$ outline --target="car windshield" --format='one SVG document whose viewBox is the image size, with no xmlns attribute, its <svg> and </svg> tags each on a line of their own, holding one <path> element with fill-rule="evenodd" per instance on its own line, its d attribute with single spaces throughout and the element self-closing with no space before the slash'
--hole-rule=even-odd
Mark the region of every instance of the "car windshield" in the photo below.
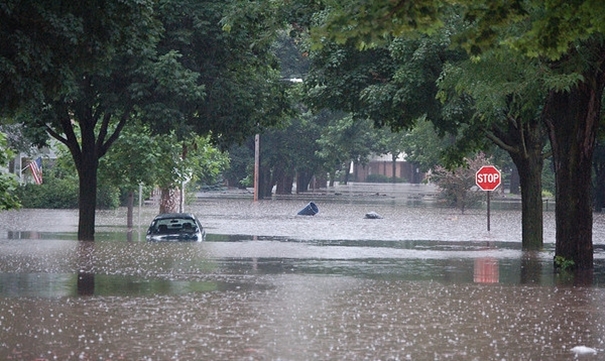
<svg viewBox="0 0 605 361">
<path fill-rule="evenodd" d="M 151 228 L 152 233 L 159 234 L 170 234 L 184 232 L 194 232 L 198 229 L 194 219 L 188 218 L 165 218 L 163 219 L 159 219 L 155 221 Z"/>
</svg>

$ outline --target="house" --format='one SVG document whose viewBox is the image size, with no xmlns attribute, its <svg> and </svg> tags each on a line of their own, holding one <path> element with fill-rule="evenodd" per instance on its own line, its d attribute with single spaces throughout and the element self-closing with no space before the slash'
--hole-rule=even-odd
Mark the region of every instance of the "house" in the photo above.
<svg viewBox="0 0 605 361">
<path fill-rule="evenodd" d="M 377 178 L 387 178 L 392 179 L 394 173 L 399 182 L 418 183 L 422 182 L 425 177 L 425 173 L 421 172 L 417 166 L 413 163 L 405 160 L 405 153 L 400 153 L 395 162 L 392 161 L 392 154 L 374 155 L 366 165 L 356 164 L 352 164 L 352 179 L 358 182 L 377 181 Z M 378 175 L 384 177 L 372 177 L 372 175 Z"/>
</svg>

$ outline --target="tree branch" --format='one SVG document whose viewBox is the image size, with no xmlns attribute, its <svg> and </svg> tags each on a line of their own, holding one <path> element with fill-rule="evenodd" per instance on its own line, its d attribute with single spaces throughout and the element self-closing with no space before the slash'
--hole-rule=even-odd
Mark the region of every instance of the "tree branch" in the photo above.
<svg viewBox="0 0 605 361">
<path fill-rule="evenodd" d="M 118 138 L 122 130 L 126 124 L 131 112 L 133 108 L 132 106 L 128 106 L 130 107 L 124 111 L 115 129 L 111 135 L 105 143 L 100 143 L 98 149 L 97 147 L 98 153 L 98 159 L 105 155 L 108 150 L 111 146 Z M 107 132 L 107 126 L 105 130 Z M 105 118 L 104 121 L 105 123 Z"/>
<path fill-rule="evenodd" d="M 74 131 L 67 107 L 63 104 L 56 103 L 54 106 L 56 110 L 55 110 L 65 137 L 54 130 L 50 125 L 46 124 L 44 126 L 49 135 L 56 139 L 68 147 L 78 170 L 80 166 L 82 157 L 80 145 Z"/>
<path fill-rule="evenodd" d="M 517 153 L 518 149 L 509 145 L 505 142 L 499 137 L 497 136 L 492 132 L 487 130 L 488 129 L 483 129 L 484 132 L 487 138 L 497 145 L 497 146 L 510 153 Z"/>
</svg>

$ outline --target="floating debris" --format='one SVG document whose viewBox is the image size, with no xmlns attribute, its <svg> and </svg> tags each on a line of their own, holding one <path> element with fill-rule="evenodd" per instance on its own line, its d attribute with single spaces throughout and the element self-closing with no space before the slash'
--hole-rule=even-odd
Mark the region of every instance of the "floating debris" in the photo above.
<svg viewBox="0 0 605 361">
<path fill-rule="evenodd" d="M 373 212 L 366 213 L 365 216 L 366 219 L 383 219 L 383 217 L 377 213 L 372 211 Z"/>
<path fill-rule="evenodd" d="M 309 202 L 306 206 L 297 213 L 299 215 L 309 216 L 313 216 L 318 213 L 319 213 L 319 210 L 317 206 L 314 202 Z"/>
<path fill-rule="evenodd" d="M 585 346 L 576 346 L 572 348 L 571 351 L 577 355 L 583 355 L 592 354 L 596 354 L 597 352 L 597 350 L 593 348 Z"/>
</svg>

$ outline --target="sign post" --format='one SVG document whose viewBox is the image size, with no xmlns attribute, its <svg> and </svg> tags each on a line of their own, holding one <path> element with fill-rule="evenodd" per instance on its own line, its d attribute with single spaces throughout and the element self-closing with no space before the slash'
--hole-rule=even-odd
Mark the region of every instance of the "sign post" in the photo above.
<svg viewBox="0 0 605 361">
<path fill-rule="evenodd" d="M 501 174 L 499 170 L 493 166 L 489 165 L 487 166 L 482 166 L 476 173 L 476 185 L 482 190 L 487 192 L 487 231 L 490 231 L 490 193 L 501 185 Z"/>
</svg>

